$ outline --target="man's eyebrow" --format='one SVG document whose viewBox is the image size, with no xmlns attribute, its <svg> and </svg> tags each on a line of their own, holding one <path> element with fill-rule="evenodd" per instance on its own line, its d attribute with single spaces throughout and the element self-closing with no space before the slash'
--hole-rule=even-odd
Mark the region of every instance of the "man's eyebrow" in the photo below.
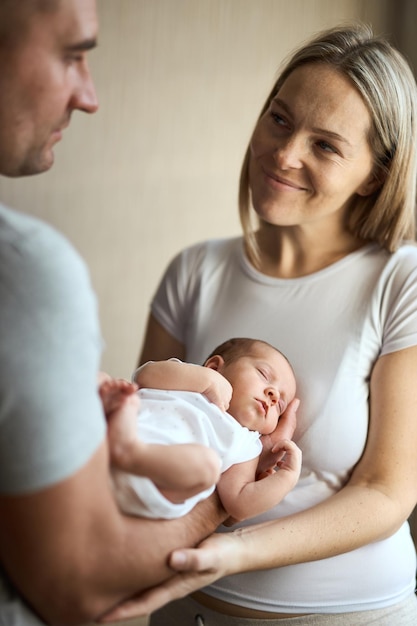
<svg viewBox="0 0 417 626">
<path fill-rule="evenodd" d="M 67 46 L 67 50 L 70 51 L 88 51 L 93 49 L 98 46 L 97 45 L 97 39 L 95 38 L 90 38 L 92 39 L 87 39 Z"/>
</svg>

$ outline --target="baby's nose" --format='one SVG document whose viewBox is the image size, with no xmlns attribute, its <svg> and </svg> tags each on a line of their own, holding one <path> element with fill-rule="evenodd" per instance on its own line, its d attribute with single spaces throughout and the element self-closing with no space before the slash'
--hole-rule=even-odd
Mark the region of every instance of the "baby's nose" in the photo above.
<svg viewBox="0 0 417 626">
<path fill-rule="evenodd" d="M 272 405 L 274 405 L 278 402 L 279 398 L 279 392 L 273 388 L 269 388 L 268 391 L 268 396 Z"/>
</svg>

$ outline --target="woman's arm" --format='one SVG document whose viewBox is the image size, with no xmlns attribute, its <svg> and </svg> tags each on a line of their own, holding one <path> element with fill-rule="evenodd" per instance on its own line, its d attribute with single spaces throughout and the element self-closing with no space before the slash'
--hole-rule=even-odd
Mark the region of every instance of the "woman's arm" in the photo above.
<svg viewBox="0 0 417 626">
<path fill-rule="evenodd" d="M 138 363 L 138 367 L 148 361 L 152 360 L 157 361 L 164 360 L 175 357 L 181 360 L 185 360 L 185 346 L 166 331 L 162 325 L 150 314 L 148 319 L 145 337 Z"/>
<path fill-rule="evenodd" d="M 349 481 L 340 492 L 312 508 L 281 519 L 239 529 L 231 533 L 211 536 L 196 549 L 175 551 L 171 556 L 170 565 L 180 573 L 165 584 L 148 592 L 136 603 L 124 606 L 124 616 L 135 615 L 135 611 L 152 611 L 170 600 L 181 597 L 224 576 L 241 572 L 278 567 L 327 558 L 353 550 L 369 543 L 389 537 L 405 522 L 415 505 L 417 497 L 417 421 L 415 415 L 417 403 L 417 346 L 380 357 L 373 370 L 370 386 L 370 423 L 366 448 Z"/>
</svg>

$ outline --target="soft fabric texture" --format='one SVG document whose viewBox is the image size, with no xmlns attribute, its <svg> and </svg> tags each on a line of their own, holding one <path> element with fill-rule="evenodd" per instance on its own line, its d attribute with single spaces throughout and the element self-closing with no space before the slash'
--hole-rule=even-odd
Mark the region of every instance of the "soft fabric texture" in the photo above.
<svg viewBox="0 0 417 626">
<path fill-rule="evenodd" d="M 348 480 L 351 470 L 360 458 L 366 442 L 368 423 L 369 374 L 379 356 L 417 344 L 417 248 L 413 245 L 405 245 L 392 255 L 373 244 L 367 245 L 330 266 L 308 276 L 292 279 L 279 279 L 260 274 L 245 258 L 242 238 L 203 242 L 187 249 L 173 259 L 151 305 L 153 314 L 167 331 L 186 346 L 186 361 L 202 362 L 213 346 L 233 336 L 245 336 L 265 340 L 283 351 L 293 365 L 297 380 L 297 396 L 301 399 L 295 440 L 303 452 L 302 476 L 295 488 L 271 511 L 242 525 L 273 519 L 310 507 L 337 492 Z M 271 570 L 248 573 L 222 579 L 209 588 L 209 593 L 223 600 L 264 611 L 303 613 L 328 613 L 385 608 L 406 598 L 414 590 L 416 565 L 414 546 L 406 523 L 390 538 L 333 558 Z"/>
<path fill-rule="evenodd" d="M 105 421 L 96 389 L 102 343 L 98 326 L 96 302 L 84 264 L 70 244 L 52 228 L 38 220 L 10 210 L 0 205 L 0 327 L 1 331 L 0 354 L 0 493 L 18 495 L 42 489 L 67 478 L 83 466 L 98 448 L 105 435 Z M 41 623 L 20 600 L 4 574 L 0 574 L 0 624 L 24 626 Z"/>
<path fill-rule="evenodd" d="M 137 420 L 138 437 L 147 442 L 167 445 L 171 444 L 198 443 L 214 449 L 219 455 L 221 472 L 225 471 L 233 464 L 247 461 L 259 456 L 262 446 L 257 432 L 251 431 L 241 425 L 230 415 L 221 411 L 217 406 L 211 403 L 202 394 L 185 391 L 171 391 L 151 389 L 140 389 L 138 393 L 140 398 L 140 409 Z M 214 490 L 214 486 L 178 504 L 171 502 L 165 498 L 148 478 L 137 476 L 114 470 L 113 475 L 116 497 L 120 507 L 124 512 L 151 518 L 175 518 L 186 514 L 201 500 L 208 497 Z"/>
<path fill-rule="evenodd" d="M 417 599 L 413 593 L 400 603 L 384 609 L 346 613 L 333 614 L 309 615 L 290 618 L 266 619 L 241 618 L 223 614 L 211 610 L 189 598 L 174 602 L 164 607 L 151 616 L 150 626 L 284 626 L 415 626 L 417 613 Z"/>
</svg>

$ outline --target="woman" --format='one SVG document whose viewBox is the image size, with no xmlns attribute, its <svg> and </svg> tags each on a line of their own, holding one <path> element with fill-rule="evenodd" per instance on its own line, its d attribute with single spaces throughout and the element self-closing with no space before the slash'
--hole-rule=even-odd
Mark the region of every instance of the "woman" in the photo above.
<svg viewBox="0 0 417 626">
<path fill-rule="evenodd" d="M 303 468 L 299 484 L 274 510 L 238 528 L 224 529 L 194 550 L 176 552 L 171 563 L 174 568 L 192 572 L 175 577 L 167 586 L 149 594 L 148 609 L 210 584 L 204 591 L 166 606 L 151 618 L 152 626 L 287 624 L 411 625 L 417 623 L 417 602 L 414 595 L 416 561 L 407 521 L 417 499 L 417 249 L 413 241 L 416 173 L 416 84 L 406 61 L 385 41 L 374 37 L 365 26 L 332 29 L 301 48 L 287 63 L 266 102 L 252 136 L 241 174 L 240 207 L 244 238 L 205 242 L 182 252 L 169 267 L 155 297 L 141 360 L 175 357 L 200 362 L 210 346 L 232 335 L 255 336 L 279 346 L 293 363 L 299 385 L 300 405 L 294 439 L 303 451 Z M 253 230 L 250 203 L 254 210 L 258 227 Z"/>
</svg>

